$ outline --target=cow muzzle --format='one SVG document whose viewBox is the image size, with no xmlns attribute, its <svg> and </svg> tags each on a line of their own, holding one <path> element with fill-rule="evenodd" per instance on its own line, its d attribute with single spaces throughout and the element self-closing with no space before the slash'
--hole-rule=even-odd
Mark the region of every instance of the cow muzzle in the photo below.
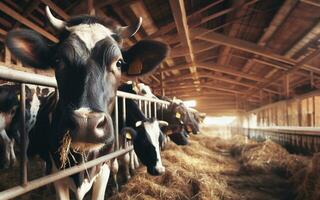
<svg viewBox="0 0 320 200">
<path fill-rule="evenodd" d="M 82 146 L 90 147 L 90 145 L 103 145 L 109 142 L 113 139 L 113 129 L 112 120 L 110 116 L 105 113 L 98 112 L 82 111 L 76 110 L 73 115 L 73 121 L 75 129 L 71 130 L 71 134 L 73 146 L 79 145 Z"/>
</svg>

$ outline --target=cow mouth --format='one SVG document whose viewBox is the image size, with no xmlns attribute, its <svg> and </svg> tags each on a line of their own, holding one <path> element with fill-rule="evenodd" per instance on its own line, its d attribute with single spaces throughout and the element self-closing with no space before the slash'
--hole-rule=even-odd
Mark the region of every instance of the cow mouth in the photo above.
<svg viewBox="0 0 320 200">
<path fill-rule="evenodd" d="M 91 143 L 75 141 L 71 141 L 73 140 L 70 134 L 70 133 L 69 129 L 64 135 L 64 136 L 61 141 L 58 151 L 59 152 L 60 160 L 61 165 L 60 168 L 65 168 L 68 162 L 69 163 L 70 163 L 69 156 L 70 155 L 73 159 L 74 157 L 73 153 L 75 153 L 83 155 L 89 154 L 87 153 L 94 151 L 98 151 L 103 148 L 106 144 L 104 143 Z"/>
<path fill-rule="evenodd" d="M 147 166 L 147 171 L 150 175 L 154 176 L 158 176 L 163 174 L 165 173 L 165 169 L 162 165 L 161 169 L 160 169 L 155 166 Z"/>
</svg>

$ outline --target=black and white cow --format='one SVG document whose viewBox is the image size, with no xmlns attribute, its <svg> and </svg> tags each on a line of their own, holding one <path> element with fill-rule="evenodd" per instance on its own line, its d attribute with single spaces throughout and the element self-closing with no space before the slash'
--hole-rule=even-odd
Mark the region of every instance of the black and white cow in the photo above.
<svg viewBox="0 0 320 200">
<path fill-rule="evenodd" d="M 14 150 L 14 143 L 20 144 L 20 132 L 21 116 L 19 111 L 20 107 L 20 85 L 14 84 L 5 84 L 0 86 L 0 150 L 0 168 L 7 168 L 12 165 L 16 162 L 16 158 Z M 25 111 L 26 123 L 25 121 L 26 129 L 27 134 L 34 125 L 36 121 L 36 116 L 39 109 L 40 103 L 39 99 L 35 93 L 35 86 L 30 85 L 26 85 L 25 89 L 26 93 L 26 107 Z"/>
<path fill-rule="evenodd" d="M 39 154 L 47 164 L 47 169 L 49 173 L 107 154 L 113 149 L 114 134 L 111 116 L 117 88 L 120 81 L 121 75 L 138 76 L 152 72 L 167 55 L 168 49 L 167 45 L 157 41 L 145 40 L 138 42 L 128 50 L 122 50 L 121 45 L 123 39 L 131 36 L 137 32 L 141 24 L 141 18 L 136 25 L 125 27 L 121 27 L 111 20 L 84 15 L 71 18 L 66 22 L 56 18 L 52 14 L 47 6 L 46 13 L 51 24 L 60 32 L 59 41 L 56 45 L 49 42 L 39 34 L 33 31 L 24 29 L 14 30 L 8 33 L 6 43 L 11 52 L 25 64 L 38 68 L 46 69 L 52 67 L 55 71 L 55 75 L 58 86 L 58 101 L 54 95 L 50 95 L 38 113 L 37 122 L 30 136 L 30 146 L 28 150 L 29 156 Z M 59 199 L 69 199 L 69 188 L 73 191 L 78 199 L 82 199 L 93 186 L 92 199 L 104 199 L 105 190 L 110 171 L 109 161 L 54 183 Z"/>
<path fill-rule="evenodd" d="M 118 107 L 118 113 L 119 117 L 118 121 L 119 129 L 120 130 L 126 129 L 126 134 L 130 134 L 132 142 L 134 147 L 134 151 L 140 160 L 147 168 L 148 173 L 152 175 L 159 175 L 165 173 L 165 168 L 162 164 L 160 152 L 160 145 L 163 139 L 163 134 L 160 127 L 169 125 L 168 123 L 163 121 L 159 121 L 154 118 L 147 118 L 143 112 L 139 108 L 139 107 L 135 101 L 131 99 L 125 99 L 125 105 L 126 107 L 125 114 L 122 106 L 123 102 L 123 98 L 119 98 Z M 133 89 L 132 84 L 122 84 L 117 90 L 130 93 L 135 93 Z M 127 177 L 131 175 L 129 173 L 128 162 L 126 168 L 126 173 Z M 122 119 L 124 113 L 126 117 L 125 123 Z M 126 128 L 130 126 L 130 130 Z"/>
</svg>

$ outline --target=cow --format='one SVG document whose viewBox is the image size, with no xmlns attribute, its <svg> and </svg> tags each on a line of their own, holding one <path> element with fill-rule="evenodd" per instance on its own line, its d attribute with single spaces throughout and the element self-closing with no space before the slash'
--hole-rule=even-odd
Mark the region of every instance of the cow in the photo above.
<svg viewBox="0 0 320 200">
<path fill-rule="evenodd" d="M 159 121 L 154 118 L 147 118 L 141 110 L 135 101 L 131 99 L 126 99 L 125 104 L 126 108 L 124 112 L 123 107 L 123 99 L 119 97 L 118 108 L 118 130 L 125 133 L 124 139 L 128 138 L 128 133 L 130 139 L 133 143 L 134 151 L 139 159 L 147 168 L 147 172 L 152 175 L 159 175 L 165 173 L 165 168 L 162 164 L 160 152 L 160 145 L 162 142 L 164 136 L 160 128 L 169 124 L 164 121 Z M 117 90 L 129 93 L 134 93 L 133 89 L 132 84 L 123 84 Z M 125 161 L 125 171 L 127 179 L 131 178 L 130 177 L 129 166 L 129 159 L 127 158 L 130 154 L 124 155 Z M 122 143 L 123 146 L 127 145 L 125 139 Z M 122 116 L 126 116 L 125 122 L 122 120 Z M 114 179 L 116 184 L 116 178 L 114 174 Z"/>
<path fill-rule="evenodd" d="M 142 22 L 141 17 L 135 25 L 121 27 L 113 20 L 106 18 L 99 18 L 94 16 L 84 15 L 73 17 L 65 22 L 53 16 L 47 5 L 45 11 L 49 21 L 54 28 L 59 31 L 59 42 L 55 44 L 49 42 L 38 33 L 34 31 L 25 29 L 19 29 L 11 31 L 7 34 L 6 44 L 11 52 L 25 64 L 35 68 L 46 69 L 53 68 L 57 82 L 58 92 L 48 96 L 38 112 L 37 121 L 30 134 L 30 145 L 28 149 L 28 156 L 39 155 L 46 163 L 48 173 L 52 173 L 98 157 L 107 154 L 113 150 L 114 136 L 114 131 L 111 117 L 118 85 L 122 76 L 137 77 L 153 72 L 168 54 L 168 46 L 162 42 L 150 40 L 141 40 L 125 51 L 121 46 L 123 39 L 133 36 L 138 30 Z M 77 199 L 81 200 L 89 190 L 93 187 L 92 199 L 103 199 L 110 172 L 110 162 L 105 162 L 94 167 L 55 182 L 54 185 L 59 199 L 69 199 L 69 188 L 73 191 Z"/>
<path fill-rule="evenodd" d="M 21 116 L 19 111 L 20 109 L 20 85 L 16 84 L 6 84 L 0 86 L 0 149 L 0 168 L 7 168 L 12 165 L 16 162 L 16 158 L 14 150 L 14 144 L 20 144 L 20 132 Z M 25 118 L 26 132 L 28 133 L 34 125 L 36 121 L 36 116 L 39 109 L 40 103 L 38 98 L 35 92 L 35 86 L 30 85 L 26 85 L 25 88 L 26 93 L 25 112 Z"/>
</svg>

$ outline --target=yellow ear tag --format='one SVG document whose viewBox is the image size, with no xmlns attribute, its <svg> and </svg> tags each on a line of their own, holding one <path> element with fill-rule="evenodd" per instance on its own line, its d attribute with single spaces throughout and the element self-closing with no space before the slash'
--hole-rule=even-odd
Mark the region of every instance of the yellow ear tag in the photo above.
<svg viewBox="0 0 320 200">
<path fill-rule="evenodd" d="M 18 101 L 20 101 L 20 94 L 18 94 L 17 97 Z"/>
<path fill-rule="evenodd" d="M 130 65 L 128 71 L 128 75 L 137 75 L 141 74 L 142 68 L 142 63 L 140 59 L 138 58 L 134 60 Z"/>
<path fill-rule="evenodd" d="M 181 118 L 181 114 L 177 112 L 176 114 L 176 118 L 180 119 Z"/>
<path fill-rule="evenodd" d="M 126 139 L 131 140 L 132 138 L 131 134 L 128 132 L 125 134 Z"/>
</svg>

